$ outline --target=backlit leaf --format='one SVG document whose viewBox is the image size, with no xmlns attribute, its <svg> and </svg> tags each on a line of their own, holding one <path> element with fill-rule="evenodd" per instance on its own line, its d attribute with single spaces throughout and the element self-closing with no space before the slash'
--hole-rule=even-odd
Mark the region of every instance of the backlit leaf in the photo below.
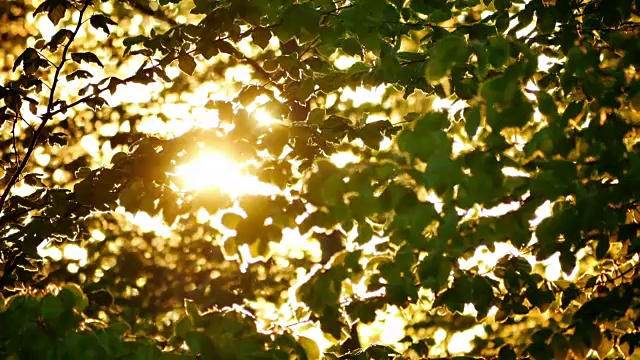
<svg viewBox="0 0 640 360">
<path fill-rule="evenodd" d="M 196 63 L 194 58 L 190 55 L 186 53 L 181 53 L 178 57 L 178 64 L 180 69 L 184 72 L 189 75 L 193 74 L 196 68 Z"/>
</svg>

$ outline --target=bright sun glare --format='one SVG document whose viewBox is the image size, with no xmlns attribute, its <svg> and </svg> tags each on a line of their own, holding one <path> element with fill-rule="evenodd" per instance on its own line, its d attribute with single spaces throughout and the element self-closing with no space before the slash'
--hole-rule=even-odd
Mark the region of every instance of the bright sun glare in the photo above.
<svg viewBox="0 0 640 360">
<path fill-rule="evenodd" d="M 234 197 L 250 194 L 272 194 L 280 191 L 277 187 L 264 183 L 247 172 L 246 165 L 234 161 L 222 152 L 203 150 L 194 160 L 176 167 L 173 173 L 175 185 L 184 191 L 195 191 L 214 188 Z M 151 133 L 170 131 L 174 135 L 182 134 L 192 127 L 209 127 L 217 125 L 217 121 L 210 121 L 217 116 L 204 106 L 210 99 L 227 100 L 233 98 L 233 92 L 223 84 L 209 82 L 201 85 L 198 91 L 185 95 L 177 101 L 163 104 L 161 110 L 173 120 L 168 123 L 156 116 L 147 116 L 138 127 Z M 381 340 L 391 343 L 398 342 L 396 338 L 404 334 L 402 314 L 397 309 L 388 312 L 383 324 L 377 328 L 360 327 L 364 341 L 373 342 L 375 334 Z M 159 83 L 145 86 L 134 84 L 121 85 L 116 96 L 106 96 L 112 106 L 127 101 L 133 103 L 148 103 L 162 87 Z M 380 86 L 375 88 L 358 87 L 354 89 L 346 87 L 340 97 L 334 94 L 329 96 L 325 107 L 329 107 L 339 99 L 343 101 L 352 100 L 354 108 L 366 103 L 381 103 L 386 87 Z M 502 256 L 509 254 L 522 255 L 516 249 L 506 244 L 500 244 L 493 254 L 481 248 L 472 259 L 461 264 L 466 269 L 478 264 L 487 270 L 491 269 Z M 264 94 L 246 108 L 259 125 L 267 127 L 281 121 L 261 107 L 271 99 Z M 449 351 L 456 353 L 468 351 L 474 336 L 482 336 L 475 327 L 465 332 L 456 333 L 449 341 Z M 62 251 L 54 247 L 49 248 L 47 255 L 53 258 L 86 258 L 86 252 L 74 245 L 65 247 Z M 250 82 L 251 74 L 247 67 L 243 66 L 227 70 L 225 76 L 228 81 Z M 556 255 L 543 262 L 547 278 L 553 280 L 561 278 L 561 268 Z M 344 167 L 361 160 L 358 156 L 350 152 L 340 152 L 331 156 L 331 161 L 339 167 Z M 133 221 L 146 229 L 158 231 L 162 224 L 161 218 L 152 219 L 146 214 L 141 213 Z M 341 55 L 335 58 L 334 65 L 343 71 L 360 61 L 357 57 Z M 323 350 L 331 344 L 318 328 L 310 327 L 307 335 L 315 339 Z M 300 234 L 293 235 L 285 229 L 282 240 L 291 244 L 291 249 L 301 250 Z M 437 99 L 433 105 L 434 110 L 446 109 L 455 112 L 452 108 L 464 103 L 455 103 L 449 99 Z M 45 38 L 50 39 L 55 33 L 56 29 L 49 21 L 42 20 L 37 23 Z M 534 226 L 543 218 L 551 215 L 551 202 L 540 208 Z M 434 335 L 438 343 L 444 343 L 446 334 L 443 328 Z M 552 58 L 540 57 L 540 68 L 551 66 Z M 177 67 L 168 67 L 170 78 L 177 77 L 180 71 Z M 98 143 L 94 140 L 90 152 L 105 151 L 100 149 Z M 391 139 L 385 139 L 381 147 L 387 149 L 391 144 Z M 520 30 L 519 34 L 529 33 L 533 25 Z M 71 92 L 76 91 L 73 87 L 80 84 L 66 84 Z M 136 24 L 142 23 L 142 18 L 137 16 Z M 534 257 L 524 256 L 534 264 Z M 241 49 L 249 55 L 251 49 Z M 522 176 L 514 173 L 510 176 Z M 489 16 L 491 12 L 482 15 Z"/>
<path fill-rule="evenodd" d="M 196 159 L 188 163 L 177 166 L 174 173 L 179 183 L 179 187 L 184 190 L 202 190 L 206 188 L 217 188 L 226 193 L 235 197 L 247 194 L 267 194 L 273 192 L 274 187 L 268 184 L 262 182 L 254 176 L 247 174 L 244 170 L 244 165 L 230 160 L 226 155 L 211 151 L 202 151 Z"/>
</svg>

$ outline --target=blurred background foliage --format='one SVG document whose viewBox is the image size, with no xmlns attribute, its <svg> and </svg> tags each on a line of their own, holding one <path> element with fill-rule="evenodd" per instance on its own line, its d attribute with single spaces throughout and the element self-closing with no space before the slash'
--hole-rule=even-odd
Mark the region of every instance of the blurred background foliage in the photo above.
<svg viewBox="0 0 640 360">
<path fill-rule="evenodd" d="M 629 358 L 640 345 L 638 298 L 638 114 L 640 106 L 638 5 L 636 0 L 406 0 L 268 0 L 15 0 L 0 2 L 0 134 L 2 195 L 0 199 L 0 353 L 4 358 L 133 359 L 345 359 L 432 358 L 458 356 L 507 359 Z"/>
</svg>

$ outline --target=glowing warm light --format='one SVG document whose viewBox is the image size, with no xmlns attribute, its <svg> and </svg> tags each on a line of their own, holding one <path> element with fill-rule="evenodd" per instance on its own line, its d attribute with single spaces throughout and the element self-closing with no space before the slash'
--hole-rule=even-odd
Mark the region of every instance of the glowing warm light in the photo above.
<svg viewBox="0 0 640 360">
<path fill-rule="evenodd" d="M 222 155 L 211 152 L 205 152 L 200 155 L 198 159 L 190 163 L 178 166 L 175 174 L 185 181 L 188 189 L 198 190 L 208 187 L 216 187 L 225 188 L 230 186 L 234 187 L 235 180 L 242 177 L 241 170 L 239 164 L 232 162 Z"/>
<path fill-rule="evenodd" d="M 354 64 L 359 61 L 358 58 L 344 55 L 341 55 L 335 59 L 334 64 L 335 67 L 341 70 L 345 70 L 349 68 Z"/>
<path fill-rule="evenodd" d="M 48 165 L 51 159 L 51 155 L 46 153 L 45 152 L 43 148 L 39 148 L 34 151 L 34 157 L 37 164 L 41 166 L 45 166 Z"/>
<path fill-rule="evenodd" d="M 251 67 L 242 65 L 243 66 L 239 66 L 228 68 L 225 72 L 225 76 L 226 80 L 244 83 L 249 83 L 252 79 L 252 71 Z"/>
<path fill-rule="evenodd" d="M 91 154 L 94 154 L 99 152 L 100 148 L 100 142 L 97 134 L 92 134 L 90 135 L 86 135 L 81 139 L 80 143 L 84 150 Z"/>
<path fill-rule="evenodd" d="M 530 177 L 530 174 L 528 173 L 513 167 L 505 167 L 503 168 L 502 169 L 502 173 L 507 176 L 514 177 Z"/>
<path fill-rule="evenodd" d="M 128 221 L 137 226 L 144 232 L 152 232 L 160 236 L 165 237 L 169 237 L 171 233 L 170 227 L 163 221 L 161 217 L 155 216 L 150 216 L 147 212 L 139 211 L 135 214 L 127 213 L 124 208 L 120 207 L 115 211 L 124 214 Z"/>
<path fill-rule="evenodd" d="M 128 83 L 119 86 L 116 92 L 112 94 L 106 91 L 103 97 L 111 106 L 126 103 L 137 103 L 146 104 L 152 101 L 157 92 L 160 90 L 158 85 L 154 86 L 149 86 L 137 83 Z"/>
<path fill-rule="evenodd" d="M 221 126 L 217 111 L 206 107 L 207 102 L 214 100 L 231 100 L 235 95 L 235 88 L 222 82 L 201 83 L 195 91 L 176 96 L 156 105 L 153 101 L 164 87 L 161 82 L 144 85 L 132 83 L 120 85 L 115 95 L 105 91 L 103 95 L 109 105 L 136 104 L 144 118 L 136 129 L 144 133 L 179 136 L 195 127 L 210 128 Z M 203 151 L 195 160 L 177 167 L 173 174 L 181 190 L 201 190 L 207 188 L 216 188 L 233 197 L 249 194 L 269 194 L 279 192 L 277 187 L 264 183 L 246 173 L 244 165 L 233 161 L 224 155 L 211 151 Z M 557 253 L 544 261 L 536 262 L 535 257 L 522 252 L 507 243 L 496 243 L 494 253 L 484 246 L 479 247 L 472 258 L 459 261 L 460 267 L 467 270 L 477 265 L 481 273 L 490 273 L 502 256 L 524 256 L 530 263 L 543 263 L 546 278 L 552 281 L 575 277 L 578 272 L 578 267 L 568 276 L 563 274 Z M 397 343 L 404 334 L 405 319 L 399 308 L 390 307 L 371 325 L 358 327 L 363 343 Z M 310 241 L 296 229 L 285 228 L 280 243 L 271 246 L 273 252 L 285 258 L 321 257 L 320 242 Z M 351 101 L 354 109 L 366 104 L 388 104 L 385 100 L 386 84 L 375 87 L 345 87 L 340 94 L 328 94 L 324 106 L 330 108 L 338 101 Z M 443 329 L 438 329 L 433 337 L 438 344 L 435 349 L 455 354 L 471 351 L 474 337 L 487 335 L 479 324 L 467 331 L 449 334 Z M 65 258 L 86 262 L 87 251 L 71 243 L 60 248 L 43 241 L 37 252 L 56 261 Z M 172 229 L 159 217 L 139 212 L 135 214 L 126 214 L 129 221 L 139 226 L 144 233 L 152 231 L 160 236 L 169 238 Z M 259 107 L 272 99 L 262 94 L 250 105 L 245 107 L 260 126 L 269 126 L 279 122 L 267 111 Z M 296 325 L 298 333 L 314 339 L 322 351 L 328 348 L 334 343 L 326 339 L 321 329 L 308 323 Z M 251 83 L 253 79 L 251 66 L 240 65 L 227 69 L 224 74 L 226 82 Z M 448 110 L 452 114 L 467 106 L 467 102 L 435 97 L 432 103 L 432 110 Z M 88 153 L 108 158 L 110 153 L 101 148 L 99 140 L 94 134 L 82 138 L 80 145 Z M 479 209 L 478 216 L 499 216 L 518 209 L 519 203 L 514 202 L 487 209 Z M 330 161 L 341 168 L 360 161 L 360 157 L 350 152 L 340 152 L 330 156 Z M 337 53 L 333 62 L 337 69 L 347 70 L 362 59 Z M 45 16 L 36 21 L 43 37 L 49 40 L 58 30 Z M 224 229 L 217 217 L 200 208 L 196 214 L 196 221 L 201 224 L 209 222 L 219 229 Z M 552 215 L 552 202 L 548 201 L 536 211 L 536 217 L 529 223 L 534 228 L 543 219 Z M 128 31 L 130 36 L 139 35 L 144 24 L 142 15 L 134 15 Z M 252 58 L 258 51 L 247 38 L 236 44 L 240 51 Z M 538 59 L 538 69 L 545 71 L 562 60 L 540 55 Z M 474 147 L 457 135 L 454 139 L 454 155 Z M 74 94 L 90 80 L 71 83 L 61 82 L 62 90 Z M 15 189 L 14 194 L 25 196 L 36 189 L 21 182 Z M 34 156 L 38 165 L 46 166 L 52 157 L 37 150 Z M 362 298 L 368 296 L 364 277 L 360 284 L 354 284 L 355 293 Z M 503 168 L 504 175 L 530 177 L 527 173 L 514 168 Z M 427 194 L 427 200 L 432 202 L 438 211 L 442 211 L 442 200 L 434 194 Z M 182 73 L 177 66 L 167 66 L 166 71 L 169 78 L 174 79 Z M 104 137 L 114 135 L 119 129 L 103 125 L 99 130 Z M 375 252 L 375 244 L 388 239 L 375 238 L 362 249 L 371 253 Z M 106 235 L 96 228 L 91 233 L 92 240 L 103 241 Z M 516 37 L 523 37 L 535 29 L 535 22 L 518 32 Z M 395 142 L 385 137 L 381 143 L 381 150 L 389 149 Z M 370 115 L 366 123 L 381 120 L 389 120 L 387 116 Z M 128 63 L 119 70 L 125 74 L 140 64 Z M 474 315 L 476 311 L 472 304 L 466 304 L 464 314 Z M 60 182 L 68 175 L 56 170 L 53 179 Z M 279 45 L 279 41 L 274 35 L 268 45 L 275 50 Z M 27 121 L 37 123 L 40 119 L 26 111 Z M 245 259 L 252 260 L 247 246 L 240 249 Z M 270 308 L 270 316 L 277 312 L 288 313 L 288 307 L 280 309 Z M 78 272 L 78 264 L 69 264 L 69 272 Z M 539 91 L 531 80 L 527 85 L 528 90 Z M 124 122 L 120 131 L 129 132 L 129 122 Z M 105 3 L 103 9 L 107 14 L 112 11 L 110 4 Z M 537 108 L 533 119 L 540 121 L 542 117 Z M 98 32 L 98 41 L 106 40 L 106 35 Z M 349 234 L 351 240 L 357 234 L 357 226 Z M 535 94 L 524 93 L 530 100 L 535 101 Z M 510 23 L 510 30 L 518 23 L 516 18 Z M 484 11 L 482 17 L 493 15 L 492 11 Z M 187 19 L 180 15 L 177 22 L 184 23 Z M 296 298 L 292 287 L 290 298 Z M 364 146 L 359 139 L 354 145 Z M 141 278 L 139 287 L 143 285 L 146 279 Z M 31 47 L 36 39 L 29 39 Z M 119 207 L 118 212 L 124 213 L 124 209 Z M 165 118 L 158 117 L 157 113 L 163 114 Z M 261 303 L 263 307 L 272 305 Z"/>
<path fill-rule="evenodd" d="M 272 194 L 278 189 L 275 186 L 261 182 L 255 177 L 245 173 L 241 164 L 232 161 L 223 155 L 209 151 L 204 151 L 199 155 L 197 159 L 189 163 L 178 166 L 174 174 L 179 180 L 179 187 L 185 190 L 201 190 L 207 188 L 217 188 L 226 193 L 234 197 L 249 194 Z"/>
<path fill-rule="evenodd" d="M 390 149 L 394 143 L 392 139 L 388 137 L 384 137 L 380 144 L 380 150 L 382 151 L 386 151 Z"/>
<path fill-rule="evenodd" d="M 387 86 L 383 84 L 376 87 L 371 88 L 361 87 L 357 87 L 353 89 L 349 87 L 344 88 L 344 89 L 340 96 L 341 101 L 353 100 L 353 107 L 359 107 L 366 103 L 380 103 L 386 90 Z M 375 121 L 375 118 L 372 118 L 371 121 Z"/>
<path fill-rule="evenodd" d="M 63 254 L 64 258 L 71 260 L 86 260 L 87 256 L 87 250 L 77 245 L 73 244 L 66 244 L 63 250 Z"/>
<path fill-rule="evenodd" d="M 388 344 L 397 343 L 405 334 L 404 329 L 406 325 L 403 315 L 396 306 L 391 306 L 387 309 L 389 313 L 377 312 L 376 317 L 376 321 L 370 324 L 366 324 L 362 323 L 358 324 L 358 330 L 361 343 L 364 347 L 381 343 Z"/>
<path fill-rule="evenodd" d="M 337 166 L 337 167 L 342 168 L 351 163 L 355 163 L 359 161 L 360 159 L 359 157 L 351 152 L 337 152 L 339 153 L 332 154 L 330 157 L 330 161 Z"/>
<path fill-rule="evenodd" d="M 45 241 L 43 241 L 38 247 L 37 249 L 38 253 L 42 258 L 47 257 L 53 260 L 54 261 L 58 261 L 62 259 L 63 255 L 62 251 L 57 247 L 53 246 L 49 246 L 51 242 Z"/>
<path fill-rule="evenodd" d="M 106 236 L 101 230 L 97 229 L 93 229 L 91 232 L 91 237 L 96 241 L 102 241 L 106 239 Z"/>
<path fill-rule="evenodd" d="M 446 98 L 444 98 L 436 97 L 436 99 L 435 97 L 431 106 L 434 111 L 439 111 L 447 109 L 450 109 L 454 103 L 454 101 L 450 99 Z"/>
<path fill-rule="evenodd" d="M 546 218 L 550 217 L 552 214 L 553 203 L 551 201 L 547 200 L 535 211 L 535 218 L 530 221 L 530 225 L 533 226 L 537 226 L 540 222 Z"/>
<path fill-rule="evenodd" d="M 481 325 L 477 325 L 469 329 L 461 332 L 454 333 L 451 337 L 448 344 L 447 349 L 451 354 L 462 354 L 467 353 L 473 350 L 473 346 L 472 342 L 476 336 L 481 337 L 486 336 L 484 329 Z"/>
<path fill-rule="evenodd" d="M 258 109 L 252 114 L 255 119 L 259 125 L 264 126 L 272 125 L 273 124 L 278 122 L 278 120 L 274 119 L 266 110 L 260 109 Z"/>
<path fill-rule="evenodd" d="M 559 253 L 556 253 L 542 263 L 546 264 L 545 271 L 545 275 L 546 279 L 550 281 L 554 281 L 559 280 L 562 276 L 562 268 L 559 259 Z"/>
</svg>

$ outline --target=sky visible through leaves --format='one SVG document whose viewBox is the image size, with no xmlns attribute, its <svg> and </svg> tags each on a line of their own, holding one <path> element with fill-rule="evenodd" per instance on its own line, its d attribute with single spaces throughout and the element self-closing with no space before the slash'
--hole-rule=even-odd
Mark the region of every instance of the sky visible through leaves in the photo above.
<svg viewBox="0 0 640 360">
<path fill-rule="evenodd" d="M 28 306 L 40 306 L 35 324 L 55 324 L 62 335 L 63 303 L 79 330 L 97 318 L 121 340 L 120 321 L 147 337 L 149 347 L 186 356 L 217 353 L 213 339 L 228 339 L 208 321 L 226 321 L 255 335 L 256 348 L 317 358 L 324 352 L 341 352 L 346 360 L 360 356 L 385 357 L 391 347 L 417 355 L 446 356 L 471 353 L 516 359 L 511 346 L 537 359 L 553 353 L 556 358 L 597 356 L 640 349 L 635 289 L 640 243 L 635 186 L 640 167 L 637 153 L 640 91 L 636 42 L 640 13 L 637 0 L 612 0 L 610 9 L 597 0 L 433 0 L 275 1 L 141 0 L 84 2 L 80 0 L 24 0 L 23 14 L 19 7 L 0 5 L 0 35 L 10 43 L 0 55 L 0 107 L 3 154 L 0 178 L 7 187 L 0 202 L 1 317 L 32 316 Z M 5 303 L 4 295 L 23 291 Z M 0 355 L 6 340 L 0 332 Z"/>
<path fill-rule="evenodd" d="M 209 128 L 218 126 L 216 111 L 207 109 L 207 103 L 212 99 L 229 100 L 236 96 L 234 92 L 227 92 L 223 83 L 201 83 L 192 93 L 184 93 L 173 103 L 152 104 L 154 97 L 164 87 L 160 82 L 146 85 L 126 84 L 120 87 L 114 95 L 104 97 L 112 107 L 124 102 L 137 104 L 143 109 L 148 106 L 160 106 L 162 112 L 171 121 L 165 121 L 152 117 L 146 118 L 138 125 L 138 129 L 146 133 L 167 136 L 179 136 L 194 127 Z M 226 155 L 224 149 L 204 150 L 198 158 L 179 166 L 172 172 L 178 188 L 188 190 L 216 187 L 233 196 L 248 194 L 268 194 L 274 188 L 243 172 L 243 164 L 236 163 Z M 387 343 L 400 341 L 404 324 L 401 317 L 393 317 L 397 312 L 385 313 L 386 319 L 373 328 L 362 327 L 362 339 L 379 339 Z M 468 268 L 479 265 L 488 272 L 505 254 L 521 254 L 514 248 L 505 243 L 492 253 L 485 248 L 479 248 L 474 257 L 461 266 Z M 341 100 L 352 100 L 354 108 L 364 103 L 381 103 L 384 87 L 370 88 L 360 86 L 353 89 L 347 87 L 341 96 Z M 115 151 L 100 145 L 96 138 L 88 136 L 82 139 L 82 145 L 86 151 L 94 155 L 94 165 L 106 165 Z M 456 335 L 450 339 L 448 350 L 453 353 L 464 353 L 470 350 L 470 341 L 477 335 L 482 335 L 481 325 Z M 151 217 L 142 212 L 135 215 L 128 214 L 130 221 L 144 229 L 152 229 L 161 234 L 167 234 L 171 231 L 160 217 Z M 69 244 L 61 251 L 56 248 L 42 248 L 41 254 L 57 258 L 61 256 L 80 260 L 87 254 L 80 246 Z M 260 97 L 248 109 L 261 126 L 267 126 L 275 121 L 268 112 L 260 107 L 260 103 L 269 99 Z M 229 81 L 251 82 L 251 69 L 247 66 L 237 66 L 226 71 L 225 78 Z M 282 246 L 319 250 L 300 241 L 304 239 L 297 231 L 283 234 Z M 41 17 L 31 20 L 45 39 L 50 39 L 58 29 L 47 19 Z M 553 257 L 543 262 L 546 277 L 551 280 L 562 277 L 558 257 Z M 331 155 L 331 159 L 339 168 L 358 161 L 359 157 L 349 151 Z M 358 61 L 357 57 L 340 54 L 333 59 L 336 68 L 346 69 Z M 449 100 L 435 97 L 432 104 L 433 109 L 450 109 L 458 104 Z M 220 228 L 220 219 L 201 211 L 197 216 L 200 222 L 209 222 Z M 144 29 L 143 16 L 133 15 L 129 36 L 137 28 Z M 498 216 L 512 206 L 506 204 L 484 212 L 489 215 Z M 330 342 L 323 340 L 322 333 L 312 329 L 309 334 L 322 345 L 329 346 Z M 538 217 L 533 225 L 550 214 L 551 203 L 540 209 Z M 82 87 L 81 83 L 66 83 L 63 91 L 77 92 Z M 237 44 L 240 50 L 249 55 L 256 50 L 247 42 Z M 181 71 L 176 64 L 167 68 L 167 75 L 171 78 L 177 77 Z M 538 65 L 542 68 L 550 66 L 554 60 L 541 54 Z M 119 68 L 125 75 L 140 65 L 132 63 L 129 67 Z M 536 24 L 531 25 L 518 31 L 523 34 L 530 32 Z M 390 145 L 389 138 L 384 138 L 381 145 L 382 150 Z M 436 342 L 444 340 L 445 333 L 436 333 Z M 106 39 L 105 34 L 94 39 L 97 43 Z M 348 234 L 353 238 L 357 236 L 357 227 Z M 274 36 L 269 43 L 277 47 L 278 41 Z M 105 135 L 118 129 L 103 128 Z M 474 314 L 473 307 L 468 307 L 464 313 Z M 379 119 L 374 115 L 370 115 L 371 122 Z M 536 262 L 535 257 L 529 257 L 533 266 Z M 29 192 L 28 186 L 23 186 L 25 193 Z M 281 249 L 285 254 L 292 249 Z M 465 147 L 461 140 L 457 146 Z M 489 16 L 492 12 L 488 12 L 482 16 Z M 514 19 L 511 26 L 518 24 Z M 104 11 L 109 12 L 108 6 Z"/>
</svg>

